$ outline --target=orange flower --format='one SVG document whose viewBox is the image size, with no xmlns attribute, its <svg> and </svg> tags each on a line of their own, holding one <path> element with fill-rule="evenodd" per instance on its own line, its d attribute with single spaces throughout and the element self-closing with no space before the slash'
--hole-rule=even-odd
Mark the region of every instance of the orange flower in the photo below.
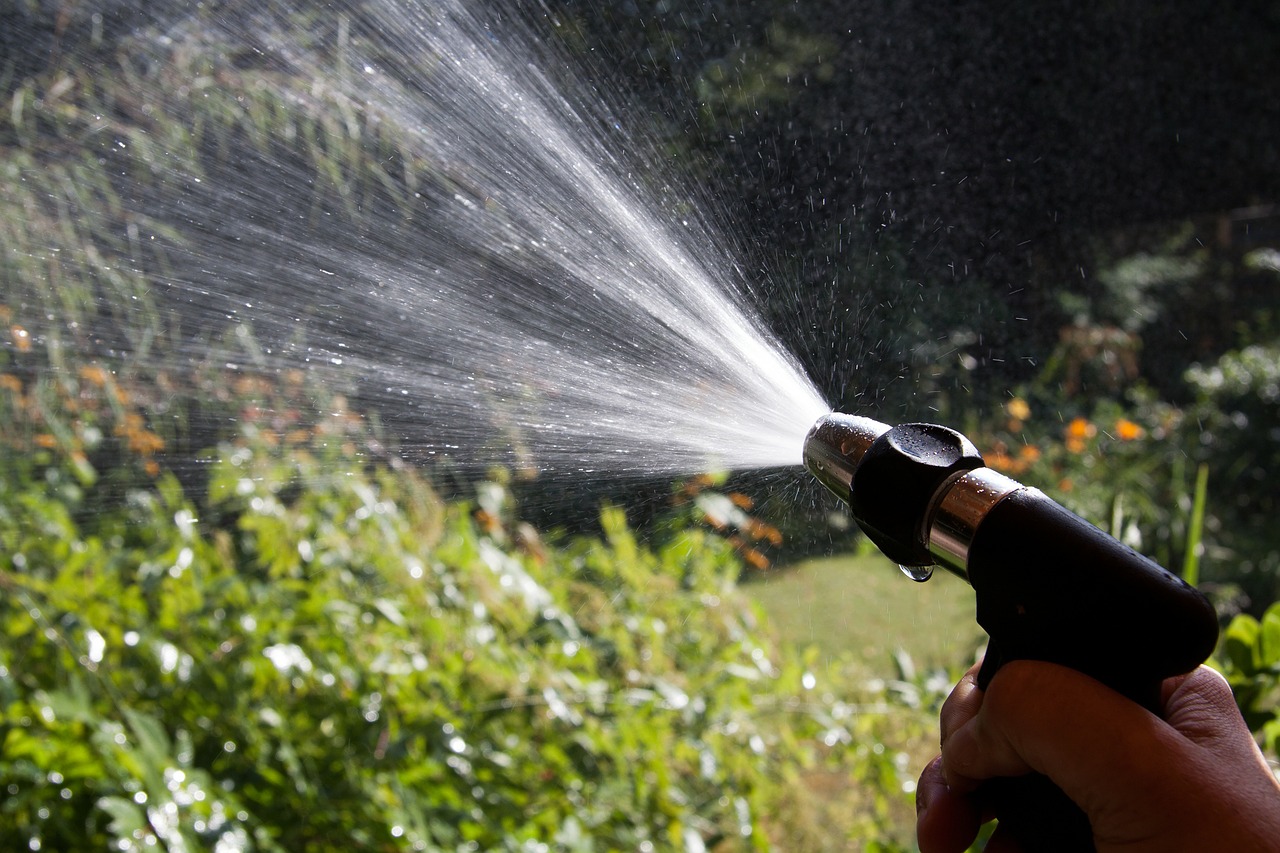
<svg viewBox="0 0 1280 853">
<path fill-rule="evenodd" d="M 29 352 L 32 345 L 30 333 L 22 326 L 15 324 L 10 327 L 10 332 L 15 348 L 20 352 Z"/>
<path fill-rule="evenodd" d="M 89 383 L 100 387 L 105 385 L 107 381 L 107 375 L 105 370 L 98 366 L 87 365 L 80 368 L 79 373 L 80 378 Z"/>
<path fill-rule="evenodd" d="M 473 516 L 477 524 L 484 533 L 491 535 L 498 532 L 502 529 L 501 521 L 494 515 L 483 509 L 478 509 L 474 511 Z"/>
<path fill-rule="evenodd" d="M 134 435 L 131 435 L 129 439 L 130 448 L 142 456 L 150 456 L 165 449 L 165 440 L 155 433 L 148 430 L 144 430 Z"/>
<path fill-rule="evenodd" d="M 115 433 L 120 436 L 126 436 L 144 429 L 145 423 L 142 416 L 138 413 L 134 412 L 127 412 L 115 428 Z"/>
<path fill-rule="evenodd" d="M 1019 463 L 1004 450 L 997 450 L 984 457 L 987 466 L 997 471 L 1009 473 L 1018 473 Z"/>
<path fill-rule="evenodd" d="M 1014 455 L 1003 442 L 997 442 L 995 446 L 991 452 L 984 454 L 984 459 L 989 467 L 995 470 L 1014 475 L 1023 474 L 1040 456 L 1039 448 L 1029 445 L 1022 445 Z"/>
<path fill-rule="evenodd" d="M 772 525 L 750 517 L 743 526 L 746 533 L 754 540 L 765 540 L 774 545 L 780 545 L 783 540 L 781 532 Z"/>
<path fill-rule="evenodd" d="M 1132 441 L 1142 438 L 1145 434 L 1144 428 L 1140 425 L 1127 419 L 1121 418 L 1116 422 L 1115 429 L 1118 438 L 1122 441 Z"/>
<path fill-rule="evenodd" d="M 1097 427 L 1086 419 L 1081 417 L 1076 417 L 1067 426 L 1065 431 L 1068 441 L 1074 439 L 1081 442 L 1087 439 L 1092 438 L 1096 435 Z"/>
</svg>

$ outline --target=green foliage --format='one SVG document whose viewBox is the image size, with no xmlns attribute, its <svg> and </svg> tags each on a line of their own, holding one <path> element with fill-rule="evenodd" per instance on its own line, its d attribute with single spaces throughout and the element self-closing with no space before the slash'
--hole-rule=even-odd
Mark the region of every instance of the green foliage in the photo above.
<svg viewBox="0 0 1280 853">
<path fill-rule="evenodd" d="M 1100 269 L 1095 292 L 1072 290 L 1058 294 L 1062 309 L 1080 326 L 1112 327 L 1131 332 L 1139 332 L 1178 310 L 1198 284 L 1202 284 L 1210 265 L 1210 254 L 1197 239 L 1192 223 L 1182 223 L 1167 233 L 1145 231 L 1139 245 L 1099 247 Z"/>
<path fill-rule="evenodd" d="M 1249 726 L 1257 735 L 1264 748 L 1273 756 L 1280 752 L 1280 604 L 1272 604 L 1259 619 L 1246 614 L 1237 615 L 1224 631 L 1220 656 L 1222 670 L 1232 687 L 1238 704 Z"/>
<path fill-rule="evenodd" d="M 639 542 L 615 508 L 602 513 L 603 538 L 549 544 L 509 517 L 502 486 L 489 483 L 477 508 L 441 502 L 417 472 L 368 463 L 360 419 L 341 413 L 304 429 L 274 430 L 269 419 L 244 418 L 238 436 L 208 455 L 208 495 L 194 502 L 168 473 L 122 475 L 102 466 L 90 482 L 76 477 L 75 448 L 54 443 L 43 455 L 11 455 L 0 469 L 0 633 L 2 845 L 73 849 L 452 850 L 770 849 L 842 844 L 851 835 L 893 848 L 904 843 L 905 784 L 915 773 L 895 743 L 931 728 L 932 706 L 907 712 L 899 682 L 860 688 L 830 668 L 816 678 L 812 659 L 781 655 L 735 588 L 741 565 L 730 543 L 698 527 L 675 525 L 652 547 Z M 840 817 L 821 780 L 839 779 Z M 114 502 L 94 495 L 109 483 Z"/>
<path fill-rule="evenodd" d="M 1214 478 L 1231 485 L 1213 506 L 1225 534 L 1221 538 L 1239 582 L 1260 605 L 1273 601 L 1280 591 L 1280 537 L 1273 522 L 1280 505 L 1274 485 L 1275 472 L 1280 469 L 1280 438 L 1274 426 L 1280 422 L 1280 345 L 1255 345 L 1225 354 L 1211 364 L 1192 366 L 1185 378 L 1198 397 L 1193 408 L 1201 451 L 1214 467 Z"/>
<path fill-rule="evenodd" d="M 309 187 L 310 216 L 316 221 L 333 210 L 354 230 L 374 228 L 379 218 L 405 217 L 417 193 L 437 177 L 424 156 L 411 150 L 401 125 L 357 104 L 342 91 L 349 37 L 331 18 L 294 20 L 294 32 L 323 43 L 315 54 L 327 64 L 322 73 L 283 73 L 225 34 L 215 19 L 177 38 L 140 27 L 133 35 L 100 46 L 86 57 L 71 54 L 11 83 L 0 74 L 6 89 L 6 108 L 0 111 L 0 263 L 1 307 L 21 314 L 32 323 L 25 343 L 58 368 L 65 368 L 73 353 L 113 351 L 128 356 L 127 369 L 175 357 L 190 340 L 217 341 L 224 327 L 188 304 L 182 285 L 200 274 L 189 254 L 212 226 L 194 211 L 217 211 L 229 177 L 269 157 L 275 173 L 296 175 L 298 185 Z"/>
<path fill-rule="evenodd" d="M 741 45 L 730 54 L 703 67 L 694 83 L 705 122 L 710 126 L 718 123 L 729 124 L 756 113 L 772 104 L 785 104 L 791 96 L 792 79 L 799 77 L 811 77 L 820 82 L 830 82 L 835 72 L 830 60 L 839 51 L 835 40 L 827 36 L 797 31 L 776 21 L 769 29 L 762 44 Z"/>
<path fill-rule="evenodd" d="M 1188 584 L 1195 586 L 1199 585 L 1200 562 L 1203 546 L 1203 538 L 1204 520 L 1207 507 L 1207 498 L 1209 466 L 1202 463 L 1197 470 L 1191 513 L 1181 575 Z"/>
</svg>

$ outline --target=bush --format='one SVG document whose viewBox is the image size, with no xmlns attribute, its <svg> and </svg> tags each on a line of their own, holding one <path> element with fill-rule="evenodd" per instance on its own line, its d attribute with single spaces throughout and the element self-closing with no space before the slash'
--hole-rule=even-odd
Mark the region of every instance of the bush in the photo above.
<svg viewBox="0 0 1280 853">
<path fill-rule="evenodd" d="M 1253 345 L 1224 355 L 1212 364 L 1192 366 L 1185 377 L 1198 398 L 1193 410 L 1198 430 L 1198 451 L 1213 463 L 1215 479 L 1231 486 L 1217 491 L 1213 509 L 1221 517 L 1223 561 L 1252 599 L 1258 611 L 1280 595 L 1280 538 L 1274 521 L 1280 505 L 1273 481 L 1280 466 L 1280 383 L 1280 346 Z"/>
<path fill-rule="evenodd" d="M 760 849 L 842 843 L 849 833 L 887 847 L 909 843 L 889 821 L 903 819 L 910 768 L 882 743 L 890 737 L 915 737 L 932 725 L 929 706 L 884 705 L 894 686 L 856 687 L 832 669 L 818 683 L 811 661 L 780 655 L 734 587 L 742 566 L 730 544 L 704 529 L 676 526 L 650 548 L 636 540 L 617 509 L 603 511 L 604 538 L 547 543 L 511 518 L 503 486 L 487 484 L 477 506 L 443 503 L 418 472 L 369 462 L 371 441 L 362 419 L 340 411 L 316 423 L 274 429 L 271 416 L 243 418 L 238 436 L 207 455 L 209 493 L 195 502 L 165 470 L 155 471 L 127 448 L 109 458 L 120 470 L 96 470 L 80 448 L 59 444 L 6 455 L 0 470 L 0 539 L 6 559 L 0 608 L 0 695 L 3 699 L 0 844 L 71 849 L 451 850 Z M 834 822 L 814 779 L 840 779 L 841 796 L 860 805 Z M 42 431 L 14 406 L 6 433 L 11 442 Z M 877 704 L 877 713 L 859 713 L 856 699 Z"/>
</svg>

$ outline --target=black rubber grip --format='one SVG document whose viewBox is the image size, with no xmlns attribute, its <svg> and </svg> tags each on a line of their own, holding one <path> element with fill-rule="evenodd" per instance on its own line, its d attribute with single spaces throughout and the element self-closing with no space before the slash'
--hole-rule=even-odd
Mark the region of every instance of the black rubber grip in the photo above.
<svg viewBox="0 0 1280 853">
<path fill-rule="evenodd" d="M 1158 714 L 1162 680 L 1192 670 L 1210 656 L 1217 642 L 1218 624 L 1214 608 L 1201 593 L 1153 561 L 1149 560 L 1033 489 L 1022 489 L 999 501 L 980 523 L 969 550 L 968 574 L 976 594 L 977 620 L 991 638 L 978 679 L 984 689 L 1001 665 L 1012 660 L 1040 660 L 1065 665 L 1090 676 Z M 1029 851 L 1093 850 L 1092 836 L 1082 811 L 1044 777 L 999 780 L 982 791 L 993 800 L 995 814 Z"/>
</svg>

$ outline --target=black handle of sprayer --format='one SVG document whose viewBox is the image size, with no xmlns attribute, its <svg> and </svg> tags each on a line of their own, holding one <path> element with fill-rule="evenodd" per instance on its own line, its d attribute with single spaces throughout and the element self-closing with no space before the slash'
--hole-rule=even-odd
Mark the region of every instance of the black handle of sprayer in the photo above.
<svg viewBox="0 0 1280 853">
<path fill-rule="evenodd" d="M 1191 670 L 1207 659 L 1217 642 L 1218 626 L 1215 610 L 1202 594 L 1171 573 L 1094 527 L 1034 489 L 1020 489 L 997 503 L 980 523 L 968 552 L 968 574 L 976 593 L 977 620 L 991 637 L 978 682 L 984 689 L 1002 664 L 1019 659 L 1049 661 L 1081 671 L 1158 714 L 1162 680 Z M 1092 834 L 1085 814 L 1043 775 L 1018 778 L 995 780 L 983 789 L 1004 829 L 1018 838 L 1027 851 L 1093 851 Z"/>
</svg>

